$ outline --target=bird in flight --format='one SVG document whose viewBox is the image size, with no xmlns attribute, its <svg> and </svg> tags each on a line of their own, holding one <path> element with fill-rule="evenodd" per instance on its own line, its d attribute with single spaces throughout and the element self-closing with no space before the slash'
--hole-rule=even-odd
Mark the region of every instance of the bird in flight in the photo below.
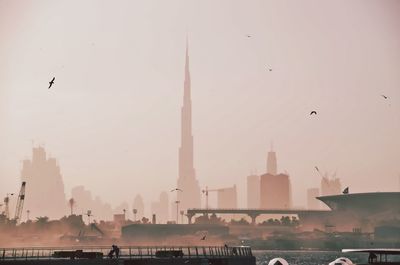
<svg viewBox="0 0 400 265">
<path fill-rule="evenodd" d="M 206 239 L 206 235 L 204 235 L 201 239 L 201 240 L 205 240 Z"/>
<path fill-rule="evenodd" d="M 54 83 L 55 79 L 55 78 L 54 76 L 50 82 L 49 81 L 49 85 L 48 89 L 50 89 Z"/>
<path fill-rule="evenodd" d="M 388 99 L 389 98 L 385 95 L 381 95 L 384 99 Z"/>
<path fill-rule="evenodd" d="M 246 35 L 248 39 L 249 37 L 250 39 L 251 35 Z"/>
<path fill-rule="evenodd" d="M 177 188 L 173 189 L 172 188 L 171 192 L 175 191 L 179 191 L 183 192 L 181 189 Z"/>
<path fill-rule="evenodd" d="M 315 168 L 318 172 L 320 172 L 318 167 L 316 165 Z"/>
<path fill-rule="evenodd" d="M 268 72 L 269 70 L 271 73 L 272 69 L 273 68 L 268 68 Z"/>
<path fill-rule="evenodd" d="M 317 112 L 315 111 L 311 111 L 310 115 L 314 115 L 312 114 L 317 115 Z"/>
</svg>

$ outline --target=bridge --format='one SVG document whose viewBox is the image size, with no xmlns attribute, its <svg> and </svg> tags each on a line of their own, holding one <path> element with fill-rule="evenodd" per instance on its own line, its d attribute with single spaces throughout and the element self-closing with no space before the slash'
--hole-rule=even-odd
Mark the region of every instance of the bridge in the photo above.
<svg viewBox="0 0 400 265">
<path fill-rule="evenodd" d="M 293 215 L 297 215 L 317 213 L 323 213 L 330 212 L 330 210 L 316 210 L 294 209 L 240 209 L 216 208 L 211 208 L 207 209 L 201 208 L 193 208 L 187 210 L 187 215 L 189 224 L 193 223 L 192 222 L 192 218 L 197 214 L 201 214 L 205 215 L 212 214 L 241 214 L 246 215 L 250 217 L 252 221 L 251 223 L 254 225 L 256 224 L 256 219 L 259 215 L 266 214 L 272 214 Z"/>
</svg>

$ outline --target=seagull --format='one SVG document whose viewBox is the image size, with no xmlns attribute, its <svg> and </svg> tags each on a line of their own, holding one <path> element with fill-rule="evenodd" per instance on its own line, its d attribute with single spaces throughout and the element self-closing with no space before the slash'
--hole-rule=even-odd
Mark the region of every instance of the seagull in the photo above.
<svg viewBox="0 0 400 265">
<path fill-rule="evenodd" d="M 50 82 L 49 81 L 49 85 L 48 89 L 50 89 L 54 83 L 55 79 L 55 78 L 54 76 Z"/>
<path fill-rule="evenodd" d="M 384 99 L 388 99 L 389 98 L 385 95 L 381 95 Z"/>
<path fill-rule="evenodd" d="M 318 167 L 316 165 L 315 168 L 318 172 L 320 172 Z"/>
<path fill-rule="evenodd" d="M 317 115 L 317 112 L 315 111 L 311 111 L 310 115 L 314 115 L 313 114 Z"/>
<path fill-rule="evenodd" d="M 252 36 L 250 35 L 245 35 L 249 38 Z"/>
<path fill-rule="evenodd" d="M 205 240 L 206 239 L 206 235 L 204 235 L 201 239 L 201 240 Z"/>
<path fill-rule="evenodd" d="M 171 192 L 175 191 L 179 191 L 183 192 L 181 189 L 177 188 L 173 189 L 172 188 Z"/>
<path fill-rule="evenodd" d="M 268 72 L 269 70 L 271 73 L 272 69 L 273 68 L 268 68 Z"/>
</svg>

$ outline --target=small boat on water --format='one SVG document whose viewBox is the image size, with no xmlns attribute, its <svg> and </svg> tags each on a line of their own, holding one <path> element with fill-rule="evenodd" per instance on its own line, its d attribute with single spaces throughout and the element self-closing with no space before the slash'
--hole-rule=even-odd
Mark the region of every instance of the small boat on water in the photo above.
<svg viewBox="0 0 400 265">
<path fill-rule="evenodd" d="M 345 253 L 364 253 L 368 254 L 368 259 L 367 263 L 359 264 L 357 265 L 365 265 L 369 264 L 380 265 L 400 265 L 400 261 L 389 261 L 388 256 L 399 256 L 400 258 L 400 249 L 392 249 L 386 248 L 388 249 L 378 248 L 373 248 L 369 249 L 343 249 L 342 252 Z M 340 263 L 338 262 L 338 264 L 342 264 Z"/>
</svg>

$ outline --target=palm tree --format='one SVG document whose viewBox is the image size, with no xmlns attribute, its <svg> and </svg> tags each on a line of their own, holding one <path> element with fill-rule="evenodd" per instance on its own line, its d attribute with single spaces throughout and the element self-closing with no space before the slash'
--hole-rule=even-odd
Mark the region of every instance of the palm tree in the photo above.
<svg viewBox="0 0 400 265">
<path fill-rule="evenodd" d="M 74 198 L 70 198 L 68 202 L 70 209 L 70 215 L 73 215 L 73 209 L 76 203 L 76 202 Z"/>
</svg>

